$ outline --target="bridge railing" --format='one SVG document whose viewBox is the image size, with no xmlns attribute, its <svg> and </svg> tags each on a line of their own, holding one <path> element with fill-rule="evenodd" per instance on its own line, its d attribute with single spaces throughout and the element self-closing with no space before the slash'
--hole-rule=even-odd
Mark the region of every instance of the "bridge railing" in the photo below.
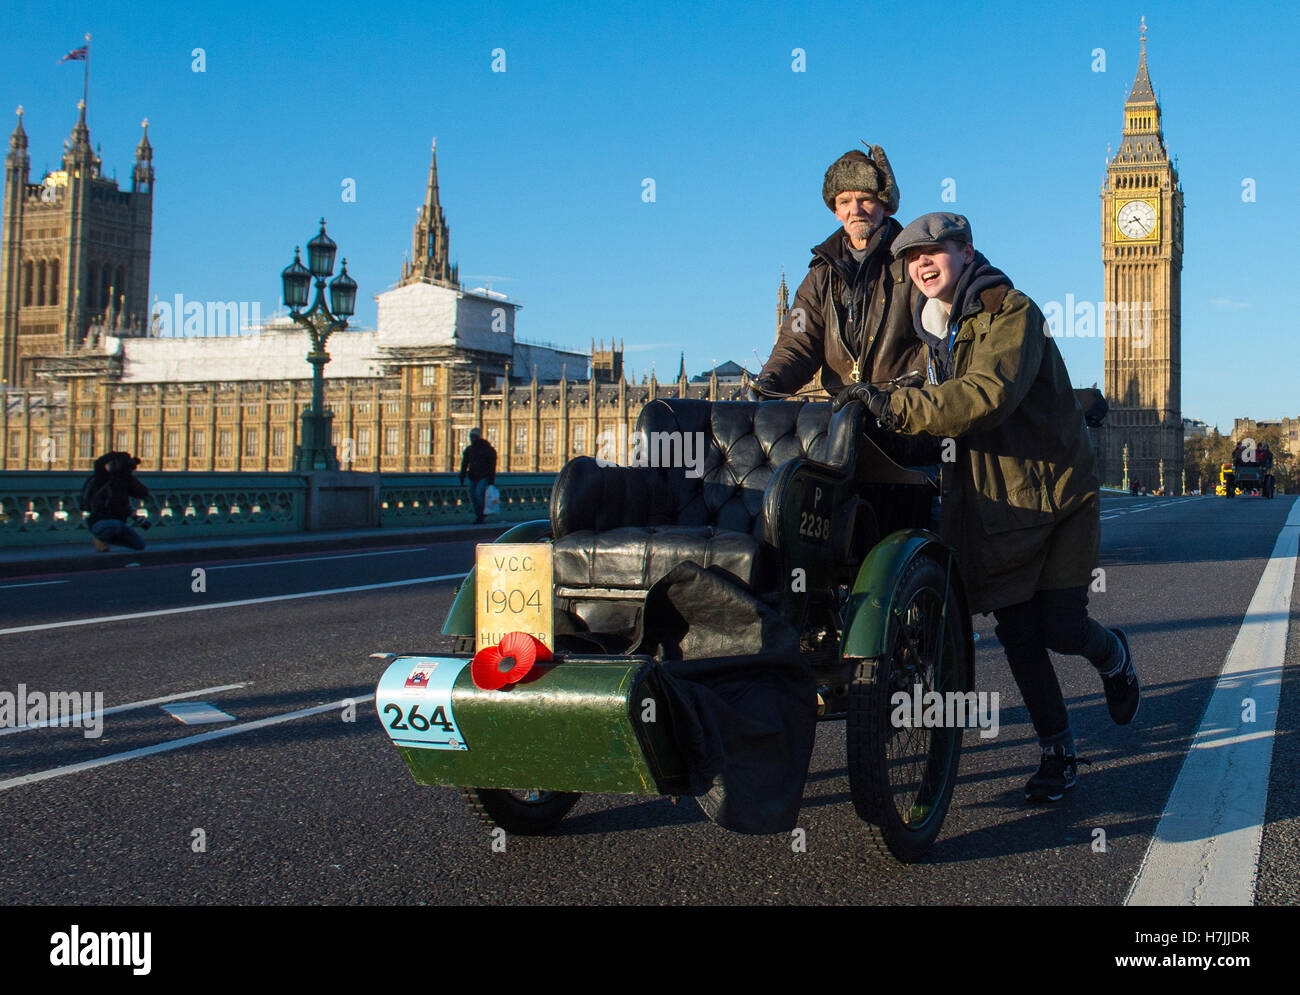
<svg viewBox="0 0 1300 995">
<path fill-rule="evenodd" d="M 151 496 L 137 502 L 137 515 L 151 523 L 145 541 L 248 535 L 286 534 L 304 531 L 309 490 L 308 475 L 291 473 L 252 473 L 150 472 L 139 475 Z M 35 471 L 0 471 L 0 547 L 90 541 L 85 514 L 79 507 L 79 491 L 87 475 L 83 472 Z M 380 474 L 379 528 L 389 528 L 472 522 L 474 517 L 468 487 L 460 485 L 453 473 Z M 508 522 L 546 516 L 554 474 L 498 474 L 496 484 L 501 493 L 501 519 Z"/>
<path fill-rule="evenodd" d="M 382 477 L 380 527 L 434 525 L 474 521 L 468 485 L 460 485 L 456 474 L 384 473 Z M 545 517 L 549 514 L 549 501 L 556 473 L 505 473 L 496 475 L 495 481 L 501 498 L 500 517 L 503 521 L 517 521 Z"/>
</svg>

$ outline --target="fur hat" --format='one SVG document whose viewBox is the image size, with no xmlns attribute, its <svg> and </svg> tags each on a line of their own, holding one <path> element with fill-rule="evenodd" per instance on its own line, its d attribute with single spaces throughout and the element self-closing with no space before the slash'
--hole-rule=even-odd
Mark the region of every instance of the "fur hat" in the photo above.
<svg viewBox="0 0 1300 995">
<path fill-rule="evenodd" d="M 894 175 L 883 149 L 879 146 L 869 146 L 871 152 L 870 156 L 859 150 L 851 150 L 835 161 L 826 171 L 823 187 L 823 200 L 832 211 L 836 196 L 845 191 L 859 190 L 874 193 L 886 208 L 888 214 L 893 215 L 899 207 L 899 192 Z"/>
</svg>

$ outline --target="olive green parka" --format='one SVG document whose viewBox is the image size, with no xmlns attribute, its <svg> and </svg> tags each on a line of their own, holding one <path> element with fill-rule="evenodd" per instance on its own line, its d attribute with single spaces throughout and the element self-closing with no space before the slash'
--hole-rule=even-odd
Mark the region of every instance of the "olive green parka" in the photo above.
<svg viewBox="0 0 1300 995">
<path fill-rule="evenodd" d="M 955 440 L 941 449 L 956 458 L 942 463 L 941 527 L 944 539 L 956 549 L 972 612 L 985 612 L 1030 600 L 1036 590 L 1082 586 L 1091 583 L 1099 554 L 1099 484 L 1083 417 L 1058 348 L 1047 333 L 1044 317 L 1032 300 L 1005 284 L 989 287 L 965 300 L 943 382 L 894 391 L 889 402 L 901 432 Z"/>
</svg>

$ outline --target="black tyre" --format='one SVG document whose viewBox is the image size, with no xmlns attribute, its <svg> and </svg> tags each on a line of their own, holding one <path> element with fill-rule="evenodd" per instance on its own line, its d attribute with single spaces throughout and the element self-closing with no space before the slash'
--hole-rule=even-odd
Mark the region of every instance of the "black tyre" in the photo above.
<svg viewBox="0 0 1300 995">
<path fill-rule="evenodd" d="M 922 553 L 908 565 L 897 587 L 887 643 L 891 654 L 876 661 L 875 681 L 850 686 L 847 722 L 848 772 L 855 809 L 867 825 L 870 844 L 875 851 L 908 863 L 921 859 L 938 836 L 949 807 L 957 775 L 963 729 L 897 727 L 891 722 L 893 694 L 902 690 L 911 697 L 917 684 L 926 692 L 964 691 L 973 687 L 973 664 L 963 599 L 949 584 L 947 567 L 932 555 Z"/>
<path fill-rule="evenodd" d="M 533 790 L 512 791 L 503 789 L 463 788 L 461 793 L 471 810 L 480 821 L 516 835 L 545 835 L 560 823 L 580 797 L 580 793 Z"/>
</svg>

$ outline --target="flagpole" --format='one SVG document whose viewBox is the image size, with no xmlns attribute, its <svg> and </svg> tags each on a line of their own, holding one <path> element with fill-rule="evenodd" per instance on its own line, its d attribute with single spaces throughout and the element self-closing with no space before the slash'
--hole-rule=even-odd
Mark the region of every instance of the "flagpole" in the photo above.
<svg viewBox="0 0 1300 995">
<path fill-rule="evenodd" d="M 83 80 L 83 104 L 88 103 L 88 76 L 90 53 L 90 43 L 91 37 L 90 33 L 86 33 L 85 38 L 87 43 L 86 48 L 86 55 Z"/>
</svg>

